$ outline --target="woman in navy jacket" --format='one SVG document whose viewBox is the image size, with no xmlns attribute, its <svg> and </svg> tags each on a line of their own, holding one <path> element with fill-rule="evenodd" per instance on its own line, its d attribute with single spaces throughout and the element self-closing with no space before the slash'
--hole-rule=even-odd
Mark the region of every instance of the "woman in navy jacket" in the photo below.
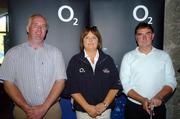
<svg viewBox="0 0 180 119">
<path fill-rule="evenodd" d="M 101 118 L 106 119 L 110 119 L 110 116 L 111 110 L 113 106 L 113 101 L 115 97 L 118 92 L 122 87 L 119 79 L 119 75 L 116 67 L 113 60 L 110 56 L 106 54 L 101 51 L 102 45 L 102 39 L 100 34 L 97 28 L 93 26 L 94 27 L 86 27 L 86 28 L 82 33 L 80 39 L 80 50 L 81 52 L 72 57 L 68 65 L 67 72 L 68 79 L 67 82 L 67 86 L 70 93 L 74 101 L 73 105 L 76 111 L 76 113 L 77 119 L 96 119 Z"/>
</svg>

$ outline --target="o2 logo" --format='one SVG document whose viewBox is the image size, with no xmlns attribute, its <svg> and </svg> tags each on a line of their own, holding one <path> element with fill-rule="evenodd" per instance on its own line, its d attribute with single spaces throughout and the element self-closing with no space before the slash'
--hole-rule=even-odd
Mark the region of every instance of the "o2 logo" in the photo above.
<svg viewBox="0 0 180 119">
<path fill-rule="evenodd" d="M 73 20 L 74 21 L 73 25 L 76 26 L 78 25 L 78 19 L 76 18 L 74 18 L 74 13 L 73 9 L 69 6 L 68 5 L 64 5 L 60 7 L 58 11 L 58 16 L 61 21 L 65 22 L 69 22 Z M 69 11 L 70 14 L 68 18 L 64 18 L 62 15 L 62 11 L 65 10 L 65 9 Z"/>
<path fill-rule="evenodd" d="M 149 12 L 147 7 L 143 5 L 139 5 L 135 7 L 133 11 L 133 15 L 134 19 L 140 22 L 141 22 L 147 19 L 149 20 L 148 23 L 149 24 L 154 24 L 152 22 L 153 18 L 151 17 L 149 17 Z M 137 11 L 140 9 L 144 10 L 144 16 L 141 18 L 140 19 L 137 15 Z"/>
</svg>

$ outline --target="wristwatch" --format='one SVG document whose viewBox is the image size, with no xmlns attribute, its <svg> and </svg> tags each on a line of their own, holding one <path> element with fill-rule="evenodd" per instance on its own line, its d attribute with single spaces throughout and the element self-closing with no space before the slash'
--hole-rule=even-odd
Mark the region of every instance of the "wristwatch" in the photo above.
<svg viewBox="0 0 180 119">
<path fill-rule="evenodd" d="M 104 102 L 103 101 L 103 104 L 107 109 L 108 105 L 108 104 Z"/>
</svg>

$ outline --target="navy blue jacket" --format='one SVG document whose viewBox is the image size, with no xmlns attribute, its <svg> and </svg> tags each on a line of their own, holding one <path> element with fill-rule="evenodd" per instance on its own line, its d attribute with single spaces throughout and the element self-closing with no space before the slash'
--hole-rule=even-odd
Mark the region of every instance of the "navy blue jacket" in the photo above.
<svg viewBox="0 0 180 119">
<path fill-rule="evenodd" d="M 103 101 L 105 98 L 107 94 L 110 89 L 118 89 L 122 90 L 122 86 L 120 82 L 119 75 L 119 74 L 112 58 L 108 55 L 99 50 L 99 58 L 96 65 L 95 72 L 93 72 L 93 70 L 88 60 L 84 56 L 84 52 L 79 53 L 72 57 L 68 65 L 67 72 L 67 78 L 68 76 L 67 83 L 67 88 L 70 94 L 79 93 L 83 94 L 82 95 L 89 104 L 94 105 L 95 105 Z M 75 110 L 82 111 L 84 112 L 85 110 L 76 102 L 74 102 L 74 106 Z M 110 104 L 108 108 L 112 108 L 113 106 L 113 104 L 114 103 Z"/>
</svg>

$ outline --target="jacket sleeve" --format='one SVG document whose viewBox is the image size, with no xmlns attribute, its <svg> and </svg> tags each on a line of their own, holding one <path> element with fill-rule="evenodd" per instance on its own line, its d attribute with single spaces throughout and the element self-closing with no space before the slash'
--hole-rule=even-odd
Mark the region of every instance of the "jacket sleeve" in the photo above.
<svg viewBox="0 0 180 119">
<path fill-rule="evenodd" d="M 76 72 L 77 65 L 76 67 L 77 63 L 77 59 L 76 58 L 72 58 L 68 65 L 67 70 L 67 80 L 66 85 L 68 86 L 66 86 L 69 93 L 71 94 L 75 93 L 79 93 L 79 86 L 80 88 L 79 84 L 80 86 L 79 80 L 77 76 L 78 75 Z"/>
<path fill-rule="evenodd" d="M 109 59 L 111 67 L 111 72 L 110 77 L 112 81 L 112 84 L 111 89 L 119 89 L 119 92 L 122 92 L 122 88 L 121 81 L 120 80 L 118 71 L 114 62 L 112 58 L 110 56 L 110 61 Z"/>
</svg>

